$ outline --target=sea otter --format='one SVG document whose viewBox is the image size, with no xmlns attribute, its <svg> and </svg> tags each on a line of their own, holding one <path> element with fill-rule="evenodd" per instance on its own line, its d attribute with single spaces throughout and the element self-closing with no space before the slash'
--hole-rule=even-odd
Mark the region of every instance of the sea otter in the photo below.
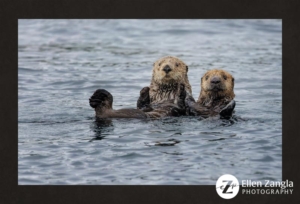
<svg viewBox="0 0 300 204">
<path fill-rule="evenodd" d="M 210 116 L 214 116 L 219 114 L 223 118 L 231 118 L 235 105 L 235 101 L 233 100 L 235 96 L 234 91 L 234 79 L 232 75 L 225 70 L 213 69 L 214 70 L 207 71 L 201 79 L 201 89 L 199 97 L 196 103 L 194 99 L 191 95 L 187 95 L 185 102 L 188 111 L 187 111 L 189 115 L 199 115 L 205 118 Z"/>
<path fill-rule="evenodd" d="M 182 61 L 176 57 L 168 56 L 158 60 L 154 63 L 150 87 L 144 87 L 140 92 L 140 96 L 137 103 L 138 109 L 129 109 L 113 110 L 112 105 L 113 99 L 111 94 L 105 90 L 101 89 L 97 90 L 90 99 L 90 106 L 94 108 L 98 117 L 109 118 L 147 118 L 145 117 L 154 118 L 158 118 L 168 116 L 177 116 L 184 115 L 186 107 L 184 101 L 187 94 L 191 94 L 191 87 L 187 78 L 188 66 Z"/>
<path fill-rule="evenodd" d="M 114 110 L 112 107 L 113 100 L 113 96 L 107 91 L 103 89 L 96 90 L 89 100 L 90 106 L 95 109 L 96 116 L 99 118 L 155 118 L 159 118 L 169 116 L 179 116 L 184 114 L 185 112 L 184 99 L 185 101 L 186 95 L 185 87 L 182 83 L 177 87 L 176 98 L 173 100 L 166 100 L 152 105 L 150 110 L 146 112 L 138 109 L 124 109 Z M 143 92 L 140 93 L 143 94 Z M 144 96 L 139 96 L 142 97 Z"/>
<path fill-rule="evenodd" d="M 146 112 L 150 111 L 157 107 L 157 104 L 161 104 L 165 101 L 168 101 L 168 103 L 176 103 L 176 98 L 178 98 L 178 85 L 183 84 L 185 88 L 186 95 L 191 95 L 192 93 L 191 86 L 189 82 L 187 74 L 188 72 L 188 67 L 183 61 L 178 58 L 171 56 L 166 56 L 156 61 L 153 65 L 151 82 L 149 87 L 144 87 L 140 93 L 140 97 L 137 102 L 137 108 L 142 110 Z"/>
</svg>

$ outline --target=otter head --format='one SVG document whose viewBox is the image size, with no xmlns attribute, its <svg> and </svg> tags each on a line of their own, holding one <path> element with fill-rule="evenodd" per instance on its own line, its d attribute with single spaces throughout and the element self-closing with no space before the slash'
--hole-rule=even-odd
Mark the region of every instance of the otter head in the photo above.
<svg viewBox="0 0 300 204">
<path fill-rule="evenodd" d="M 204 103 L 208 103 L 215 100 L 225 99 L 227 100 L 231 100 L 235 97 L 234 90 L 234 80 L 233 76 L 226 71 L 222 70 L 215 69 L 207 71 L 201 79 L 201 90 L 198 102 Z"/>
<path fill-rule="evenodd" d="M 113 100 L 113 96 L 107 91 L 103 89 L 100 89 L 96 90 L 89 100 L 90 105 L 91 107 L 97 109 L 95 110 L 106 109 L 111 109 L 112 107 Z"/>
<path fill-rule="evenodd" d="M 183 81 L 188 78 L 187 77 L 188 67 L 184 62 L 179 59 L 175 57 L 169 56 L 160 59 L 156 61 L 153 65 L 153 73 L 152 78 L 156 83 L 160 84 L 164 84 L 177 83 Z"/>
<path fill-rule="evenodd" d="M 191 94 L 192 92 L 189 82 L 187 74 L 188 70 L 188 66 L 184 62 L 177 58 L 172 56 L 168 56 L 160 59 L 155 62 L 153 66 L 152 80 L 151 81 L 149 94 L 150 96 L 150 102 L 153 103 L 161 102 L 167 100 L 172 100 L 176 98 L 178 93 L 178 89 L 180 84 L 184 84 L 185 90 L 187 94 Z"/>
</svg>

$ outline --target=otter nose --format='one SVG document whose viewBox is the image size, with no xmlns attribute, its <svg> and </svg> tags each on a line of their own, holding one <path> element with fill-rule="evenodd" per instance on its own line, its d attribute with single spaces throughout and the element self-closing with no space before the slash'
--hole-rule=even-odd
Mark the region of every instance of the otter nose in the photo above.
<svg viewBox="0 0 300 204">
<path fill-rule="evenodd" d="M 166 65 L 163 69 L 163 71 L 165 71 L 167 73 L 171 71 L 172 69 L 168 66 L 170 65 Z"/>
<path fill-rule="evenodd" d="M 220 81 L 221 81 L 219 77 L 214 77 L 211 79 L 211 83 L 216 84 L 220 83 Z"/>
</svg>

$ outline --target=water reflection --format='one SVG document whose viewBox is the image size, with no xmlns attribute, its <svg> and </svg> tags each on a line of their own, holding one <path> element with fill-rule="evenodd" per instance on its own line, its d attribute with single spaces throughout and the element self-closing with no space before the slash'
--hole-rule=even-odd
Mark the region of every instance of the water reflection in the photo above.
<svg viewBox="0 0 300 204">
<path fill-rule="evenodd" d="M 91 128 L 95 134 L 94 137 L 88 142 L 93 142 L 95 140 L 101 140 L 105 138 L 112 129 L 108 127 L 113 127 L 113 124 L 111 119 L 101 119 L 96 117 L 94 123 L 93 121 L 92 126 Z"/>
</svg>

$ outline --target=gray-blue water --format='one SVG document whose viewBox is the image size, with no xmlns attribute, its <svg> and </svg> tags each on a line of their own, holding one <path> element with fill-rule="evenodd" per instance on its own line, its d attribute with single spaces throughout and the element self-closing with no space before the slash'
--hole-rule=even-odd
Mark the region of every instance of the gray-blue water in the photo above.
<svg viewBox="0 0 300 204">
<path fill-rule="evenodd" d="M 277 181 L 282 179 L 282 20 L 19 20 L 18 40 L 18 184 L 112 184 L 207 184 L 214 185 L 219 177 L 224 174 L 231 174 L 240 179 L 262 180 L 267 179 Z M 147 121 L 132 119 L 115 120 L 105 123 L 96 123 L 93 110 L 87 101 L 96 89 L 103 88 L 111 92 L 114 97 L 114 109 L 134 108 L 141 88 L 150 84 L 152 65 L 155 60 L 167 55 L 179 57 L 189 66 L 188 76 L 192 87 L 194 98 L 198 97 L 200 90 L 200 78 L 208 70 L 214 68 L 222 68 L 230 72 L 235 77 L 236 109 L 236 116 L 244 118 L 236 121 L 216 120 L 209 119 L 201 121 L 194 117 L 184 117 Z"/>
</svg>

